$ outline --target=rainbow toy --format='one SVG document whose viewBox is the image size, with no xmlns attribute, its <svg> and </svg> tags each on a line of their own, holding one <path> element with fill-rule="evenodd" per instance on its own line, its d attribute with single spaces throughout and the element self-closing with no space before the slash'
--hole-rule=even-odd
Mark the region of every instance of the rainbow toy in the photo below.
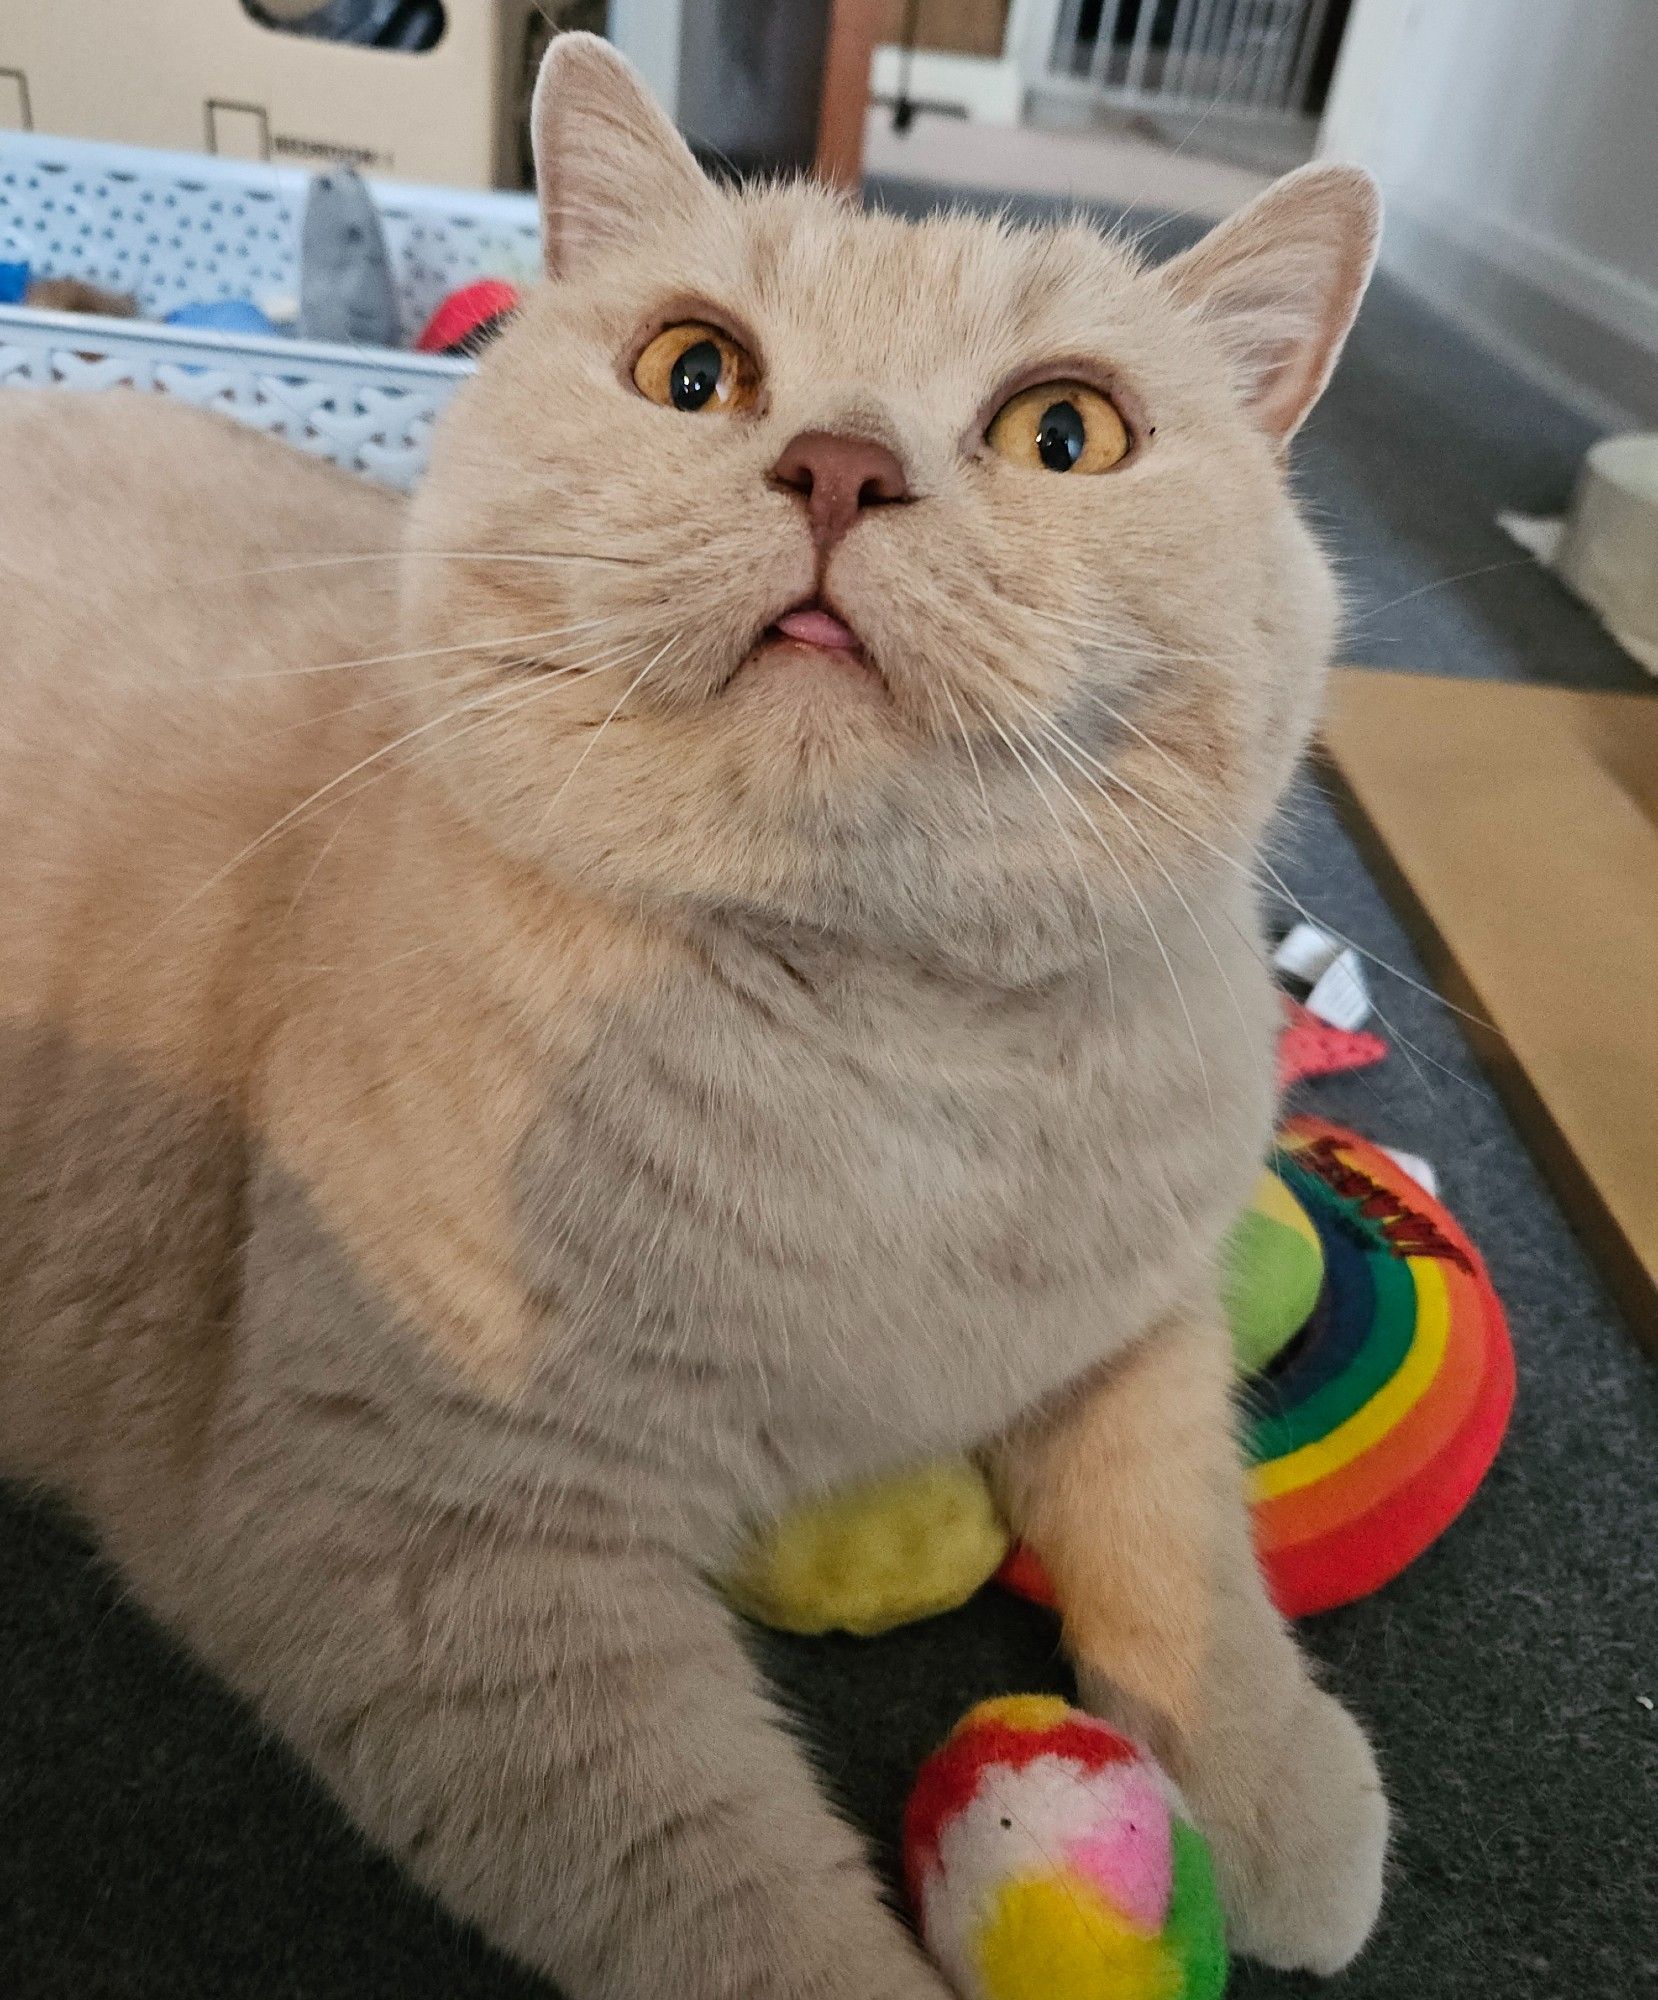
<svg viewBox="0 0 1658 2000">
<path fill-rule="evenodd" d="M 1227 1963 L 1223 1925 L 1206 1845 L 1161 1769 L 1124 1737 L 1054 1696 L 1015 1696 L 987 1701 L 971 1711 L 921 1771 L 904 1819 L 904 1855 L 911 1896 L 927 1946 L 963 2000 L 1216 2000 L 1226 1987 Z"/>
<path fill-rule="evenodd" d="M 1273 1600 L 1288 1617 L 1307 1616 L 1355 1601 L 1388 1583 L 1438 1539 L 1472 1498 L 1500 1447 L 1514 1399 L 1516 1370 L 1505 1315 L 1479 1254 L 1449 1212 L 1387 1154 L 1329 1121 L 1301 1115 L 1279 1132 L 1276 1174 L 1318 1236 L 1324 1272 L 1317 1300 L 1303 1327 L 1244 1385 L 1251 1507 L 1257 1550 Z M 1040 1561 L 1020 1545 L 998 1571 L 1004 1586 L 1052 1608 L 1055 1594 Z"/>
<path fill-rule="evenodd" d="M 1281 1130 L 1278 1172 L 1314 1223 L 1324 1251 L 1325 1278 L 1318 1304 L 1300 1333 L 1250 1384 L 1250 1491 L 1258 1550 L 1276 1602 L 1291 1617 L 1331 1608 L 1379 1589 L 1425 1550 L 1465 1507 L 1497 1453 L 1511 1410 L 1516 1376 L 1505 1316 L 1479 1255 L 1448 1211 L 1385 1153 L 1338 1126 L 1304 1115 Z"/>
<path fill-rule="evenodd" d="M 1282 1176 L 1269 1169 L 1262 1172 L 1250 1205 L 1235 1223 L 1227 1247 L 1221 1285 L 1238 1371 L 1246 1376 L 1265 1368 L 1302 1328 L 1317 1305 L 1324 1287 L 1325 1267 L 1321 1239 L 1309 1214 Z"/>
</svg>

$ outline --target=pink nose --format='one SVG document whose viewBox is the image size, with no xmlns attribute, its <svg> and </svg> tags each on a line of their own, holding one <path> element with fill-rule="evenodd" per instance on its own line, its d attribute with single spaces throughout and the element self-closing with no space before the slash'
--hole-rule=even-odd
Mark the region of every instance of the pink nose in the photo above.
<svg viewBox="0 0 1658 2000">
<path fill-rule="evenodd" d="M 843 537 L 864 508 L 907 501 L 911 497 L 903 467 L 892 451 L 874 440 L 819 431 L 800 432 L 782 451 L 770 475 L 773 482 L 803 498 L 813 537 L 820 550 L 826 551 Z"/>
</svg>

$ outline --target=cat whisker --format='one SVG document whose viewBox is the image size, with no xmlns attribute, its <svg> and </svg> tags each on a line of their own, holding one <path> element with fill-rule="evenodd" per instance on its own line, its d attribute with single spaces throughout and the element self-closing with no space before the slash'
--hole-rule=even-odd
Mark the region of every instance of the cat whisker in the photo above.
<svg viewBox="0 0 1658 2000">
<path fill-rule="evenodd" d="M 1240 1025 L 1247 1038 L 1251 1029 L 1233 983 L 1206 930 L 1186 895 L 1147 837 L 1118 802 L 1086 768 L 1075 753 L 1068 735 L 1059 724 L 1030 704 L 1050 739 L 1123 824 L 1174 895 L 1203 944 L 1222 981 Z"/>
<path fill-rule="evenodd" d="M 649 660 L 637 676 L 630 682 L 583 749 L 549 801 L 540 825 L 540 831 L 544 833 L 559 802 L 606 731 L 619 714 L 627 701 L 682 635 L 676 632 Z"/>
<path fill-rule="evenodd" d="M 301 557 L 186 580 L 195 585 L 234 581 L 325 568 L 336 568 L 376 562 L 400 563 L 408 559 L 553 566 L 570 561 L 643 566 L 649 558 L 618 553 L 575 550 L 523 552 L 516 551 L 440 550 L 415 547 L 401 547 L 387 550 Z"/>
<path fill-rule="evenodd" d="M 447 737 L 424 743 L 406 760 L 403 768 L 410 768 L 489 725 L 511 720 L 554 692 L 557 688 L 540 681 L 530 688 L 494 688 L 478 706 L 485 711 Z M 343 796 L 344 800 L 360 802 L 367 792 L 395 767 L 384 764 Z M 337 841 L 345 820 L 351 816 L 348 812 L 328 839 L 300 890 L 307 886 L 328 849 Z M 388 964 L 400 962 L 437 947 L 438 939 L 382 962 Z M 628 656 L 592 671 L 599 672 L 626 665 L 646 647 L 636 645 Z M 290 911 L 300 899 L 297 893 Z"/>
<path fill-rule="evenodd" d="M 1486 1033 L 1498 1033 L 1491 1021 L 1465 1008 L 1335 928 L 1308 907 L 1264 856 L 1257 854 L 1257 864 L 1265 879 L 1139 791 L 1132 784 L 1072 741 L 1073 748 L 1109 780 L 1144 807 L 1263 892 L 1281 897 L 1303 920 L 1313 924 L 1388 975 Z M 1218 810 L 1215 800 L 1173 756 L 1096 689 L 1088 689 L 1088 696 L 1109 718 L 1157 756 L 1216 813 L 1228 830 L 1244 840 L 1241 830 Z M 1478 576 L 1526 564 L 1527 558 L 1483 566 L 1424 585 L 1364 614 L 1366 620 L 1428 592 Z M 1409 1057 L 1413 1051 L 1467 1088 L 1476 1087 L 1408 1041 L 1377 1005 L 1377 1017 Z M 1087 623 L 1064 614 L 1033 609 L 1031 615 L 1057 625 L 1088 632 Z M 1203 663 L 1202 656 L 1164 651 L 1161 658 Z M 1113 647 L 1125 657 L 1131 649 Z"/>
<path fill-rule="evenodd" d="M 396 752 L 399 748 L 501 696 L 502 690 L 492 689 L 472 701 L 447 710 L 384 744 L 318 788 L 280 817 L 205 880 L 141 940 L 135 951 L 153 942 L 162 931 L 211 892 L 260 851 L 305 818 L 350 779 Z"/>
<path fill-rule="evenodd" d="M 298 677 L 385 665 L 400 664 L 419 659 L 440 658 L 467 652 L 481 653 L 491 648 L 534 644 L 540 641 L 561 639 L 576 631 L 589 628 L 594 620 L 573 626 L 557 626 L 525 634 L 483 637 L 469 641 L 440 646 L 427 647 L 299 667 L 266 670 L 235 676 L 232 684 L 237 685 L 270 679 Z M 198 685 L 224 684 L 224 676 L 201 677 Z"/>
<path fill-rule="evenodd" d="M 1214 665 L 1213 655 L 1171 647 L 1141 634 L 1132 645 L 1113 635 L 1108 640 L 1100 621 L 1033 605 L 1020 604 L 1018 608 L 1022 615 L 1069 632 L 1075 632 L 1097 645 L 1106 644 L 1112 657 L 1131 658 L 1157 664 L 1187 664 Z"/>
<path fill-rule="evenodd" d="M 290 899 L 286 915 L 289 922 L 293 920 L 304 897 L 347 826 L 360 807 L 360 796 L 341 815 L 338 821 L 318 850 L 305 874 Z"/>
<path fill-rule="evenodd" d="M 482 712 L 444 738 L 436 738 L 421 745 L 398 765 L 380 764 L 369 776 L 340 796 L 342 801 L 359 800 L 375 785 L 397 768 L 409 769 L 488 725 L 512 719 L 556 691 L 556 682 L 550 686 L 539 681 L 531 688 L 499 687 L 488 690 L 478 703 L 453 710 L 438 721 L 453 720 L 473 705 Z M 306 803 L 314 807 L 287 830 L 295 831 L 324 808 L 327 802 L 317 803 L 318 795 Z M 613 664 L 621 666 L 628 664 L 627 656 Z M 635 647 L 632 658 L 645 648 Z M 593 671 L 609 671 L 608 666 Z"/>
<path fill-rule="evenodd" d="M 1306 905 L 1265 857 L 1256 856 L 1265 879 L 1255 874 L 1248 865 L 1211 842 L 1135 788 L 1133 784 L 1078 746 L 1080 754 L 1099 772 L 1144 807 L 1242 877 L 1260 892 L 1280 896 L 1304 919 L 1410 989 L 1487 1033 L 1500 1033 L 1490 1021 L 1458 1004 L 1336 929 Z M 1212 795 L 1161 745 L 1097 693 L 1091 695 L 1112 719 L 1152 751 L 1190 788 L 1196 791 L 1229 831 L 1243 838 L 1240 828 L 1220 813 Z"/>
<path fill-rule="evenodd" d="M 1021 740 L 1042 763 L 1117 870 L 1148 927 L 1174 991 L 1199 1068 L 1211 1121 L 1216 1123 L 1216 1111 L 1207 1066 L 1194 1020 L 1170 953 L 1148 905 L 1129 871 L 1085 808 L 1025 732 L 1016 731 Z"/>
<path fill-rule="evenodd" d="M 1108 1002 L 1114 1023 L 1118 1017 L 1114 973 L 1102 916 L 1078 847 L 1035 773 L 1026 763 L 1013 739 L 997 718 L 986 709 L 980 708 L 980 712 L 999 736 L 1022 771 L 1029 779 L 1036 794 L 1053 820 L 1071 855 L 1080 885 L 1094 920 L 1107 982 Z"/>
<path fill-rule="evenodd" d="M 1536 568 L 1535 558 L 1524 556 L 1483 564 L 1449 576 L 1435 579 L 1403 593 L 1379 605 L 1366 608 L 1348 622 L 1348 635 L 1355 635 L 1363 631 L 1369 623 L 1404 604 L 1446 588 L 1485 576 L 1518 568 Z"/>
<path fill-rule="evenodd" d="M 303 732 L 360 712 L 410 698 L 412 688 L 405 681 L 382 688 L 378 693 L 329 709 L 310 712 L 263 733 L 257 740 L 267 742 Z M 466 685 L 469 676 L 464 668 L 433 675 L 427 685 L 445 689 Z"/>
<path fill-rule="evenodd" d="M 1502 1038 L 1492 1024 L 1460 1006 L 1334 928 L 1307 907 L 1264 856 L 1256 855 L 1263 876 L 1203 837 L 1077 744 L 1075 751 L 1107 779 L 1150 812 L 1233 871 L 1259 894 L 1282 897 L 1302 918 L 1410 988 L 1473 1025 Z M 1489 1094 L 1408 1039 L 1372 995 L 1372 1008 L 1384 1031 L 1397 1043 L 1424 1090 L 1432 1094 L 1418 1058 L 1480 1096 Z M 1096 694 L 1092 697 L 1117 721 L 1148 746 L 1206 800 L 1230 831 L 1239 832 L 1233 823 L 1219 813 L 1211 796 L 1158 744 Z"/>
<path fill-rule="evenodd" d="M 940 691 L 949 707 L 972 770 L 980 797 L 986 823 L 995 852 L 1000 855 L 999 832 L 978 758 L 959 706 L 947 681 L 940 681 Z"/>
<path fill-rule="evenodd" d="M 567 678 L 584 678 L 611 670 L 641 652 L 642 647 L 612 644 L 582 659 L 547 667 L 535 656 L 498 663 L 508 671 L 518 668 L 535 669 L 537 684 L 556 683 Z M 364 710 L 409 698 L 412 689 L 407 682 L 399 681 L 381 692 L 330 710 L 309 714 L 268 734 L 277 737 L 293 733 Z M 430 684 L 446 687 L 462 686 L 470 676 L 466 668 L 456 668 L 432 677 Z"/>
</svg>

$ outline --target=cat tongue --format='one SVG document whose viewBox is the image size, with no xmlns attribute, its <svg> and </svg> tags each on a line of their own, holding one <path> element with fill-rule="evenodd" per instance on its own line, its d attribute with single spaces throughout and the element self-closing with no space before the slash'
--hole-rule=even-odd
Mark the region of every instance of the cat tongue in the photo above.
<svg viewBox="0 0 1658 2000">
<path fill-rule="evenodd" d="M 828 611 L 815 607 L 792 610 L 776 620 L 777 629 L 787 637 L 809 644 L 836 649 L 854 649 L 858 644 L 857 637 L 849 627 Z"/>
</svg>

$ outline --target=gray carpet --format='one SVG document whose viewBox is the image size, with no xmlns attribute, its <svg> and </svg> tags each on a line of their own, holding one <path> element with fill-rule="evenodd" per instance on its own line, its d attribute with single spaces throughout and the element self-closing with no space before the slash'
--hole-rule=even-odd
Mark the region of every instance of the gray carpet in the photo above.
<svg viewBox="0 0 1658 2000">
<path fill-rule="evenodd" d="M 1376 1943 L 1334 1990 L 1346 2000 L 1603 2000 L 1658 1991 L 1658 1911 L 1653 1894 L 1658 1718 L 1637 1697 L 1658 1697 L 1658 1385 L 1441 1008 L 1383 978 L 1382 1007 L 1425 1058 L 1421 1079 L 1396 1055 L 1377 1073 L 1311 1089 L 1302 1101 L 1440 1163 L 1447 1197 L 1485 1252 L 1508 1305 L 1519 1355 L 1520 1396 L 1510 1441 L 1474 1507 L 1437 1548 L 1375 1600 L 1310 1623 L 1307 1641 L 1376 1733 L 1399 1813 L 1391 1899 Z M 444 1920 L 357 1840 L 302 1770 L 128 1605 L 79 1535 L 48 1506 L 0 1499 L 0 1993 L 23 2000 L 497 2000 L 546 1991 Z M 1492 524 L 1499 505 L 1544 512 L 1563 503 L 1586 431 L 1407 300 L 1381 287 L 1301 453 L 1299 479 L 1350 580 L 1356 656 L 1397 665 L 1600 686 L 1635 686 L 1640 678 L 1580 608 L 1521 561 Z M 798 1706 L 831 1783 L 889 1860 L 897 1817 L 914 1767 L 972 1698 L 1064 1683 L 1048 1619 L 990 1591 L 960 1613 L 877 1643 L 760 1641 L 769 1669 Z M 1305 790 L 1289 820 L 1280 858 L 1299 895 L 1338 927 L 1406 969 L 1410 952 L 1326 805 Z M 1237 2000 L 1315 1993 L 1317 1983 L 1238 1968 Z"/>
</svg>

